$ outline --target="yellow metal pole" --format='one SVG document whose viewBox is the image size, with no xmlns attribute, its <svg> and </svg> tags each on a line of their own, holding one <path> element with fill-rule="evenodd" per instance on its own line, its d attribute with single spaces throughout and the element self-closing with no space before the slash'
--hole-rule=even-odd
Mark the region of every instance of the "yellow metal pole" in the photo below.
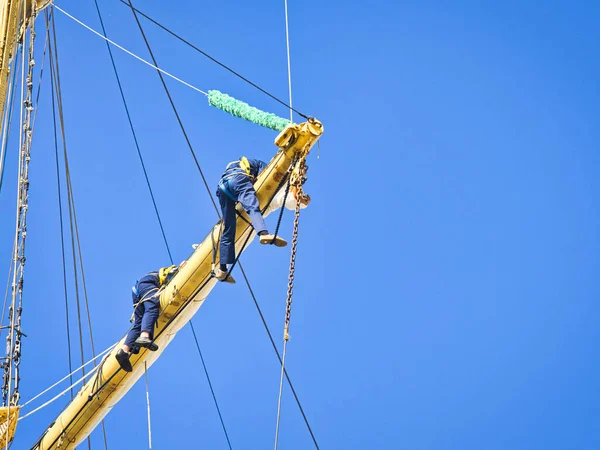
<svg viewBox="0 0 600 450">
<path fill-rule="evenodd" d="M 17 27 L 20 19 L 19 10 L 19 5 L 22 1 L 14 0 L 0 0 L 0 118 L 3 117 L 8 88 L 10 68 L 9 68 L 12 55 L 17 37 Z M 2 131 L 2 123 L 0 123 L 0 135 Z"/>
<path fill-rule="evenodd" d="M 155 333 L 155 341 L 161 348 L 156 352 L 150 352 L 144 349 L 137 355 L 132 355 L 133 372 L 127 373 L 121 370 L 114 356 L 124 342 L 124 338 L 119 341 L 113 351 L 105 358 L 98 373 L 82 387 L 71 403 L 56 419 L 31 450 L 40 450 L 73 449 L 87 437 L 110 410 L 126 393 L 144 373 L 144 369 L 155 361 L 181 328 L 192 318 L 217 283 L 211 276 L 213 246 L 212 241 L 218 242 L 219 223 L 202 242 L 161 293 L 161 311 Z M 293 161 L 298 157 L 306 155 L 322 134 L 323 128 L 320 122 L 312 119 L 307 122 L 297 125 L 290 125 L 279 134 L 275 141 L 279 151 L 261 174 L 254 185 L 262 208 L 272 198 Z M 236 250 L 239 254 L 248 236 L 253 231 L 246 222 L 238 218 L 236 236 Z M 163 385 L 180 382 L 182 374 L 174 374 Z"/>
<path fill-rule="evenodd" d="M 24 15 L 21 7 L 23 0 L 0 0 L 0 118 L 3 117 L 9 81 L 10 65 L 13 55 L 13 53 L 16 48 L 15 44 L 18 40 L 20 36 L 23 16 L 30 17 L 31 0 L 26 1 L 27 10 Z M 37 11 L 41 10 L 49 4 L 51 0 L 38 0 L 36 4 Z M 2 132 L 2 124 L 0 119 L 0 136 Z"/>
</svg>

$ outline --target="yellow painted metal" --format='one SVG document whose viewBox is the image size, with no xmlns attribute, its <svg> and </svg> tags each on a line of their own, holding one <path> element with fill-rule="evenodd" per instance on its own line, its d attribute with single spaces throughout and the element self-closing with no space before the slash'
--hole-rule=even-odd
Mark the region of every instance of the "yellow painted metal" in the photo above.
<svg viewBox="0 0 600 450">
<path fill-rule="evenodd" d="M 20 21 L 19 0 L 0 0 L 0 117 L 3 117 L 4 110 L 8 88 L 10 68 L 10 62 L 12 58 L 15 47 L 15 43 L 17 38 L 17 28 Z M 2 132 L 1 128 L 2 124 L 0 122 L 0 133 Z"/>
<path fill-rule="evenodd" d="M 124 338 L 120 340 L 113 351 L 103 360 L 101 368 L 95 376 L 83 386 L 71 403 L 56 419 L 31 450 L 42 450 L 73 449 L 86 438 L 107 414 L 143 374 L 145 364 L 151 365 L 179 331 L 192 317 L 203 303 L 216 284 L 216 280 L 211 277 L 213 242 L 218 243 L 219 224 L 217 224 L 184 264 L 161 293 L 161 310 L 155 335 L 155 341 L 160 347 L 158 352 L 150 352 L 144 349 L 137 355 L 132 355 L 131 360 L 134 370 L 130 374 L 120 370 L 115 357 L 116 352 L 124 342 Z M 322 124 L 316 120 L 312 119 L 307 122 L 296 125 L 290 125 L 279 134 L 275 141 L 279 151 L 258 178 L 255 184 L 258 199 L 263 208 L 274 195 L 281 181 L 295 158 L 308 154 L 323 132 Z M 236 250 L 239 254 L 247 238 L 254 235 L 252 230 L 246 222 L 238 217 L 236 236 Z M 168 383 L 179 382 L 184 383 L 187 378 L 185 374 L 174 373 Z"/>
<path fill-rule="evenodd" d="M 27 0 L 25 3 L 27 10 L 24 12 L 21 6 L 24 2 L 21 0 L 0 0 L 0 118 L 3 117 L 9 80 L 10 69 L 10 65 L 17 42 L 22 32 L 20 29 L 23 22 L 23 17 L 29 17 L 33 0 Z M 35 6 L 38 11 L 47 6 L 52 0 L 40 0 L 35 3 Z M 0 122 L 0 133 L 2 133 L 2 125 Z"/>
<path fill-rule="evenodd" d="M 0 407 L 0 448 L 4 448 L 8 443 L 12 442 L 15 432 L 18 420 L 20 410 L 20 406 L 12 406 L 8 407 Z"/>
</svg>

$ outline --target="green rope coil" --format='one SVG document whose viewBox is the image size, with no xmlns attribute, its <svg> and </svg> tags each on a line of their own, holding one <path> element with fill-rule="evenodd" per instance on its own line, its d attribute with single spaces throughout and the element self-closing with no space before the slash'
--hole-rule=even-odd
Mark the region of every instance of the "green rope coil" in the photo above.
<svg viewBox="0 0 600 450">
<path fill-rule="evenodd" d="M 262 111 L 228 95 L 216 90 L 208 90 L 208 96 L 209 104 L 218 108 L 232 115 L 271 129 L 278 131 L 283 130 L 292 121 L 276 116 L 275 114 Z"/>
</svg>

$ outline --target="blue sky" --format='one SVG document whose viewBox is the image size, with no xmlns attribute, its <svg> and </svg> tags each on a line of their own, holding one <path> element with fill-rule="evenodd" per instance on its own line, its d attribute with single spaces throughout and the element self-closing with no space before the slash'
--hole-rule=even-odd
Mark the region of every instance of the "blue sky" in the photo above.
<svg viewBox="0 0 600 450">
<path fill-rule="evenodd" d="M 294 105 L 325 123 L 320 159 L 313 151 L 306 189 L 314 200 L 302 213 L 288 367 L 321 449 L 596 449 L 600 446 L 598 378 L 600 214 L 598 200 L 600 69 L 597 61 L 599 5 L 594 2 L 469 2 L 404 1 L 293 3 L 289 4 Z M 69 154 L 97 350 L 107 348 L 126 331 L 131 310 L 129 287 L 141 274 L 169 263 L 103 41 L 61 14 L 56 15 Z M 278 364 L 245 286 L 219 285 L 193 319 L 234 449 L 267 449 L 273 444 L 279 374 Z M 68 373 L 50 97 L 45 78 L 32 158 L 28 238 L 21 393 L 25 401 Z M 175 260 L 184 260 L 217 219 L 155 71 L 115 49 L 117 64 Z M 177 2 L 176 8 L 154 0 L 135 5 L 281 98 L 287 97 L 287 83 L 283 2 Z M 184 329 L 149 372 L 154 448 L 227 448 L 189 328 Z M 276 133 L 236 119 L 208 106 L 205 97 L 173 81 L 167 81 L 209 183 L 215 186 L 225 164 L 241 154 L 269 160 Z M 285 117 L 287 110 L 145 21 L 144 26 L 161 67 L 204 90 L 216 89 Z M 252 246 L 242 259 L 269 325 L 281 342 L 289 252 Z M 139 382 L 105 419 L 110 449 L 147 449 L 145 386 Z M 148 55 L 130 10 L 116 0 L 100 0 L 109 37 L 143 57 Z M 8 265 L 14 225 L 16 146 L 13 138 L 0 200 L 0 268 Z M 284 392 L 280 449 L 311 449 L 311 440 L 289 391 Z M 20 423 L 13 449 L 29 448 L 62 408 L 66 398 Z M 56 3 L 91 26 L 100 29 L 93 1 Z M 291 213 L 283 221 L 283 236 L 291 237 Z M 101 431 L 92 435 L 93 448 L 103 448 Z M 70 315 L 76 315 L 72 285 Z M 72 321 L 71 339 L 79 339 Z"/>
</svg>

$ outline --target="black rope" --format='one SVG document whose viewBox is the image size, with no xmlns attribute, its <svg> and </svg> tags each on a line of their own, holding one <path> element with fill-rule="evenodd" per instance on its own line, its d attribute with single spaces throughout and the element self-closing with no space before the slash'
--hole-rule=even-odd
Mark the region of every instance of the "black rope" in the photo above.
<svg viewBox="0 0 600 450">
<path fill-rule="evenodd" d="M 165 81 L 162 73 L 158 70 L 157 71 L 160 79 L 176 117 L 187 144 L 192 155 L 207 190 L 210 192 L 210 188 L 199 163 L 192 145 L 171 95 Z M 142 26 L 130 0 L 128 0 L 137 24 L 153 62 L 154 66 L 159 67 L 156 59 L 153 53 Z M 212 194 L 210 197 L 214 207 L 220 218 L 220 213 Z"/>
<path fill-rule="evenodd" d="M 68 295 L 66 269 L 66 263 L 64 237 L 63 215 L 62 208 L 62 200 L 60 176 L 58 149 L 58 136 L 56 118 L 56 109 L 54 93 L 54 75 L 51 69 L 51 87 L 52 107 L 54 131 L 55 160 L 56 166 L 57 183 L 60 224 L 61 247 L 62 255 L 63 277 L 63 285 L 65 300 L 66 326 L 68 349 L 68 363 L 69 367 L 71 390 L 71 398 L 74 398 L 73 385 L 71 351 L 70 328 L 68 301 Z M 47 34 L 49 39 L 48 11 L 45 12 L 47 23 Z M 52 65 L 52 50 L 50 45 L 49 53 L 50 61 Z"/>
<path fill-rule="evenodd" d="M 81 311 L 79 293 L 79 288 L 77 266 L 77 258 L 79 255 L 79 266 L 81 270 L 82 284 L 88 320 L 88 324 L 92 353 L 95 357 L 95 349 L 93 339 L 93 334 L 87 292 L 79 234 L 73 193 L 68 160 L 62 103 L 62 98 L 58 58 L 58 53 L 57 38 L 54 19 L 54 15 L 50 15 L 46 13 L 47 26 L 51 20 L 54 46 L 54 54 L 55 62 L 52 56 L 52 46 L 49 39 L 50 54 L 51 76 L 55 88 L 52 93 L 53 97 L 53 105 L 55 94 L 58 107 L 62 138 L 66 180 L 71 236 L 71 242 L 73 257 L 73 264 L 77 310 L 82 364 L 85 363 L 81 317 Z M 105 448 L 108 449 L 105 424 L 102 419 L 102 429 L 104 438 Z M 91 439 L 88 435 L 88 448 L 91 450 Z M 82 368 L 83 375 L 85 375 L 85 368 Z M 77 253 L 75 247 L 75 240 L 77 243 Z M 56 83 L 54 83 L 54 75 L 56 78 Z"/>
<path fill-rule="evenodd" d="M 63 121 L 61 100 L 58 98 L 59 114 L 63 147 L 63 152 L 65 168 L 65 175 L 67 190 L 67 195 L 71 244 L 75 290 L 76 305 L 80 350 L 81 364 L 85 365 L 85 359 L 83 339 L 83 329 L 81 319 L 81 308 L 79 292 L 79 280 L 77 266 L 77 260 L 75 244 L 74 222 L 72 209 L 73 205 L 72 200 L 72 189 L 68 164 L 68 160 L 66 150 L 66 140 Z M 60 90 L 60 81 L 57 67 L 53 70 L 57 70 L 56 77 L 56 86 Z M 56 34 L 54 34 L 54 54 L 57 59 Z M 87 439 L 88 446 L 88 450 L 91 450 L 91 440 L 89 435 Z M 81 367 L 82 373 L 85 377 L 85 368 Z M 53 34 L 55 30 L 53 26 Z"/>
<path fill-rule="evenodd" d="M 191 328 L 196 345 L 199 354 L 201 359 L 202 363 L 209 385 L 211 391 L 213 395 L 213 399 L 220 418 L 224 433 L 226 437 L 230 450 L 232 450 L 231 443 L 221 415 L 220 409 L 217 402 L 214 392 L 212 384 L 209 377 L 207 368 L 203 357 L 193 325 L 191 319 L 189 323 L 191 326 Z"/>
<path fill-rule="evenodd" d="M 106 42 L 107 47 L 123 104 L 125 109 L 128 120 L 144 175 L 152 201 L 157 219 L 160 227 L 163 239 L 171 264 L 174 264 L 174 261 L 157 205 L 146 168 L 130 113 L 116 66 L 110 45 Z M 231 450 L 231 444 L 217 400 L 208 371 L 205 364 L 204 360 L 195 332 L 192 322 L 189 323 L 196 341 L 196 345 L 204 368 L 205 373 L 224 433 L 229 446 Z M 106 38 L 107 35 L 102 16 L 97 0 L 94 0 L 95 3 L 103 34 Z"/>
<path fill-rule="evenodd" d="M 280 365 L 282 364 L 281 356 L 271 333 L 261 309 L 244 270 L 240 264 L 240 270 L 245 280 L 255 305 L 268 336 L 274 351 L 279 361 Z M 319 450 L 319 446 L 300 401 L 295 389 L 286 369 L 284 367 L 284 372 L 286 379 L 301 413 L 314 444 L 317 450 Z"/>
<path fill-rule="evenodd" d="M 194 152 L 192 146 L 168 89 L 161 72 L 157 71 L 170 102 L 191 152 L 197 167 L 219 218 L 221 220 L 221 216 L 205 177 Z M 290 379 L 286 371 L 286 377 L 305 422 L 310 433 L 316 448 L 319 449 L 316 439 L 305 414 L 298 397 L 296 394 Z M 137 11 L 130 0 L 127 0 L 136 21 L 153 61 L 154 65 L 158 67 L 157 62 L 153 54 L 138 17 L 136 13 Z M 241 262 L 239 264 L 249 290 L 251 291 L 253 299 L 255 299 L 248 279 L 243 270 Z M 263 324 L 274 346 L 274 344 L 271 333 L 264 319 Z M 228 272 L 229 275 L 234 265 L 238 262 L 240 255 L 238 256 Z M 275 345 L 274 348 L 281 364 L 281 357 Z M 255 300 L 255 304 L 261 316 L 263 315 L 258 304 Z M 245 247 L 251 233 L 250 233 L 243 247 Z M 269 205 L 272 200 L 271 198 Z"/>
<path fill-rule="evenodd" d="M 291 184 L 291 176 L 290 176 L 287 183 L 284 197 L 283 202 L 281 206 L 279 215 L 273 238 L 271 243 L 272 245 L 275 241 L 277 237 L 280 226 L 282 219 L 285 206 L 289 192 Z M 289 167 L 293 167 L 293 164 L 292 166 Z"/>
<path fill-rule="evenodd" d="M 105 41 L 109 54 L 121 97 L 125 110 L 130 128 L 141 165 L 148 188 L 164 242 L 172 265 L 173 263 L 173 259 L 167 240 L 162 221 L 159 214 L 155 198 L 149 179 L 144 161 L 141 152 L 139 144 L 130 113 L 125 97 L 120 78 L 118 74 L 111 47 L 107 41 Z M 107 35 L 100 9 L 97 0 L 94 0 L 101 26 L 103 35 L 106 37 Z"/>
<path fill-rule="evenodd" d="M 190 42 L 169 29 L 135 7 L 123 0 L 119 0 L 124 4 L 128 6 L 141 15 L 153 23 L 179 40 L 228 71 L 241 79 L 276 101 L 287 108 L 295 112 L 303 118 L 308 119 L 308 116 L 300 112 L 251 81 L 226 65 L 222 63 Z"/>
</svg>

